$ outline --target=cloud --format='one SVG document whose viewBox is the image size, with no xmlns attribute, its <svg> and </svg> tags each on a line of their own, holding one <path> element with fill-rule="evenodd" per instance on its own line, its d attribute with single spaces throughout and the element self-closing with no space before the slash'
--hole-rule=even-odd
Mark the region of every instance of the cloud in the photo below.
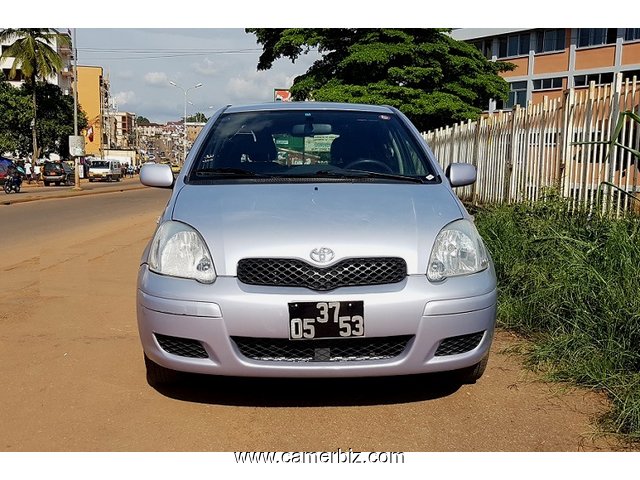
<svg viewBox="0 0 640 480">
<path fill-rule="evenodd" d="M 274 89 L 288 88 L 293 84 L 293 80 L 296 75 L 290 75 L 282 74 L 266 71 L 259 71 L 255 72 L 248 72 L 242 75 L 234 77 L 228 80 L 225 88 L 225 92 L 232 101 L 240 103 L 247 103 L 268 101 L 272 101 Z"/>
<path fill-rule="evenodd" d="M 158 86 L 166 86 L 169 84 L 169 80 L 167 74 L 163 72 L 149 72 L 144 75 L 144 81 L 146 85 L 157 87 Z"/>
<path fill-rule="evenodd" d="M 128 105 L 133 105 L 137 104 L 136 94 L 132 91 L 122 91 L 114 94 L 112 96 L 114 102 L 118 107 L 119 110 L 122 107 Z"/>
<path fill-rule="evenodd" d="M 219 70 L 219 68 L 214 61 L 210 60 L 209 58 L 205 58 L 202 62 L 192 64 L 195 71 L 200 74 L 206 76 L 216 76 Z"/>
</svg>

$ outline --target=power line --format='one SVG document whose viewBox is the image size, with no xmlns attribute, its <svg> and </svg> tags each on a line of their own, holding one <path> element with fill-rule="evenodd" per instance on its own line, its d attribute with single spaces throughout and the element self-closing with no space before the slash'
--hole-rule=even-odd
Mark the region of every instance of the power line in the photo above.
<svg viewBox="0 0 640 480">
<path fill-rule="evenodd" d="M 173 58 L 216 55 L 254 54 L 263 50 L 258 48 L 244 49 L 230 49 L 226 50 L 218 49 L 157 49 L 150 48 L 146 49 L 114 48 L 86 48 L 78 48 L 78 51 L 85 54 L 91 59 L 122 60 L 128 60 Z"/>
</svg>

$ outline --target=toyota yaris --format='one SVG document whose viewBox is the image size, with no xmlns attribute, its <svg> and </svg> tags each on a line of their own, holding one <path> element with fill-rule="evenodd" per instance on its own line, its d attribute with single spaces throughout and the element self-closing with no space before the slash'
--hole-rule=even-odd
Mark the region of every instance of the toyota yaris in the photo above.
<svg viewBox="0 0 640 480">
<path fill-rule="evenodd" d="M 173 380 L 177 372 L 259 377 L 348 377 L 383 376 L 454 371 L 461 382 L 474 383 L 484 371 L 494 330 L 496 311 L 496 280 L 491 259 L 468 213 L 451 188 L 475 182 L 475 167 L 456 162 L 443 171 L 418 131 L 399 110 L 385 106 L 307 102 L 280 102 L 268 104 L 225 107 L 215 113 L 197 139 L 176 179 L 168 164 L 143 165 L 140 178 L 144 185 L 172 188 L 172 195 L 142 256 L 137 285 L 137 318 L 149 383 L 155 385 Z"/>
</svg>

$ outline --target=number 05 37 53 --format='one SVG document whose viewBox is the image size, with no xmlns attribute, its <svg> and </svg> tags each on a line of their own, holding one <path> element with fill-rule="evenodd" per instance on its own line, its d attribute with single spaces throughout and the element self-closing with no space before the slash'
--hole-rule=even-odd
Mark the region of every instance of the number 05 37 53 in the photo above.
<svg viewBox="0 0 640 480">
<path fill-rule="evenodd" d="M 360 337 L 364 336 L 364 313 L 363 301 L 343 301 L 341 302 L 301 302 L 289 303 L 289 339 L 294 340 L 303 340 L 307 339 Z"/>
</svg>

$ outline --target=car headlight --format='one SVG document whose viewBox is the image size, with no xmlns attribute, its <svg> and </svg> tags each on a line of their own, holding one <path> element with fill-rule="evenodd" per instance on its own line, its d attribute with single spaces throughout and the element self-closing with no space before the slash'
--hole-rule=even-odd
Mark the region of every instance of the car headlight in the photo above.
<svg viewBox="0 0 640 480">
<path fill-rule="evenodd" d="M 148 264 L 151 271 L 164 275 L 197 280 L 202 283 L 214 283 L 216 276 L 213 261 L 209 250 L 200 234 L 193 228 L 183 223 L 174 221 L 167 221 L 158 228 L 152 241 L 149 253 Z"/>
<path fill-rule="evenodd" d="M 437 236 L 429 260 L 427 274 L 428 279 L 432 281 L 441 281 L 448 277 L 466 275 L 479 272 L 487 268 L 489 264 L 488 254 L 480 236 L 472 222 L 462 219 L 453 222 L 443 228 Z"/>
</svg>

